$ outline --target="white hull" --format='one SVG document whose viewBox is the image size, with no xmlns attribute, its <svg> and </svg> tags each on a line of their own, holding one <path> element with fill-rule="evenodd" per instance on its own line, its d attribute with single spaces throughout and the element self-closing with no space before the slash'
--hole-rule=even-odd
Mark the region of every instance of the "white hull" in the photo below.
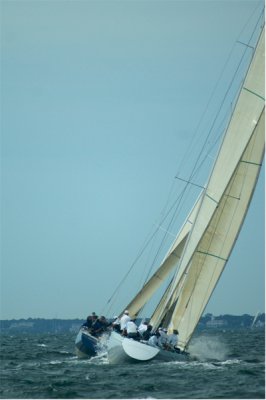
<svg viewBox="0 0 266 400">
<path fill-rule="evenodd" d="M 112 332 L 109 338 L 107 345 L 108 359 L 111 364 L 120 364 L 126 362 L 147 362 L 153 360 L 158 360 L 166 362 L 173 361 L 181 361 L 188 360 L 188 356 L 174 352 L 163 350 L 159 348 L 151 346 L 141 342 L 123 337 L 119 334 L 115 332 Z"/>
</svg>

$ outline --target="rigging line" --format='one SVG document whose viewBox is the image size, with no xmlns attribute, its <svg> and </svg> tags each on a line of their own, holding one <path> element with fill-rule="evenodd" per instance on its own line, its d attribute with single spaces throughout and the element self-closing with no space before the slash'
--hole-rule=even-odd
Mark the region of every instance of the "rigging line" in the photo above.
<svg viewBox="0 0 266 400">
<path fill-rule="evenodd" d="M 191 179 L 195 177 L 197 173 L 202 167 L 204 163 L 211 153 L 212 151 L 215 147 L 218 142 L 224 134 L 226 129 L 224 128 L 222 128 L 225 121 L 228 117 L 228 115 L 226 114 L 221 122 L 219 128 L 218 126 L 217 131 L 221 130 L 220 134 L 218 135 L 217 136 L 215 140 L 210 147 L 204 158 L 202 159 L 200 164 L 197 167 L 193 173 L 193 174 L 191 177 Z M 179 179 L 178 177 L 175 178 Z M 230 117 L 229 120 L 230 122 Z M 228 121 L 227 124 L 228 126 Z"/>
<path fill-rule="evenodd" d="M 227 90 L 224 97 L 222 102 L 215 119 L 209 132 L 199 155 L 192 171 L 191 175 L 191 177 L 194 172 L 196 168 L 196 166 L 202 153 L 204 148 L 206 145 L 208 138 L 209 138 L 215 123 L 217 119 L 226 97 L 232 85 L 233 80 L 235 77 L 238 70 L 239 69 L 243 59 L 246 52 L 246 50 L 245 50 L 238 66 Z M 129 274 L 133 268 L 136 262 L 140 257 L 143 253 L 146 247 L 147 246 L 145 246 L 137 257 L 136 259 L 131 266 L 129 270 L 118 286 L 116 290 L 119 288 Z M 156 230 L 148 242 L 154 237 L 157 230 Z M 108 300 L 108 304 L 110 302 L 113 296 Z M 252 37 L 255 31 L 255 27 L 252 35 Z M 250 39 L 249 43 L 252 40 Z M 186 186 L 185 190 L 188 187 Z"/>
<path fill-rule="evenodd" d="M 223 270 L 228 260 L 229 256 L 229 254 L 226 260 L 220 257 L 220 258 L 221 259 L 217 258 L 216 264 L 213 269 L 212 276 L 213 277 L 215 272 L 215 268 L 217 267 L 219 260 L 225 261 L 223 266 L 222 269 L 219 274 L 219 277 L 215 285 L 216 286 Z M 226 237 L 230 231 L 233 223 L 233 218 L 234 220 L 233 216 L 231 219 L 231 223 L 229 224 L 227 230 L 227 234 L 224 236 Z M 218 224 L 220 219 L 222 216 L 223 212 L 221 212 L 219 220 L 218 220 L 216 225 Z M 227 199 L 225 199 L 224 205 L 223 209 L 224 208 L 226 207 Z M 236 205 L 234 213 L 234 215 L 237 211 L 238 206 Z M 211 280 L 209 281 L 208 290 L 209 289 L 210 288 Z M 223 246 L 220 250 L 220 254 L 223 250 Z M 210 253 L 206 253 L 206 255 L 205 260 L 209 254 Z M 205 298 L 205 299 L 202 299 L 202 305 L 206 298 L 205 296 Z M 242 185 L 243 188 L 245 178 L 244 179 Z M 224 239 L 223 245 L 225 244 L 225 240 Z M 203 264 L 202 264 L 201 269 L 202 271 L 203 265 Z M 209 249 L 211 245 L 211 241 L 209 247 Z M 206 290 L 206 294 L 207 296 L 208 289 L 207 292 Z M 214 232 L 213 235 L 212 240 L 214 236 Z M 235 178 L 233 179 L 236 179 L 236 175 Z M 214 289 L 213 287 L 212 292 Z M 233 182 L 232 183 L 233 185 Z M 230 193 L 230 190 L 229 191 Z"/>
<path fill-rule="evenodd" d="M 225 209 L 229 196 L 230 198 L 234 197 L 229 195 L 233 184 L 237 177 L 237 173 L 238 167 L 236 171 L 235 175 L 229 186 L 229 190 L 224 192 L 224 204 L 222 209 L 214 227 L 211 239 L 208 247 L 204 253 L 200 251 L 200 253 L 205 255 L 205 261 L 208 255 L 213 255 L 209 253 L 215 233 L 215 228 L 218 225 L 223 214 L 223 210 Z M 204 266 L 204 262 L 200 262 L 198 259 L 198 268 L 195 264 L 195 269 L 199 268 L 190 296 L 187 302 L 186 308 L 191 300 L 194 292 L 197 284 L 197 276 L 198 278 Z M 231 229 L 233 222 L 234 218 L 232 217 L 228 226 L 226 234 L 224 235 L 223 246 L 225 243 L 225 239 L 228 235 Z M 216 267 L 220 259 L 225 262 L 219 276 L 220 277 L 225 265 L 228 260 L 229 256 L 225 259 L 222 257 L 217 257 Z M 247 176 L 245 175 L 242 180 L 241 190 L 239 195 L 241 198 L 241 193 L 244 187 Z M 237 202 L 235 207 L 234 214 L 237 212 L 239 202 Z M 223 250 L 222 246 L 219 252 L 221 254 Z M 215 267 L 214 266 L 212 276 L 213 276 L 215 271 Z M 208 287 L 210 288 L 211 279 L 210 281 Z M 184 315 L 185 310 L 184 308 L 182 315 Z M 204 304 L 204 298 L 201 303 Z M 252 148 L 248 151 L 252 152 Z M 249 167 L 247 165 L 246 169 Z M 206 290 L 206 295 L 208 292 Z M 230 253 L 233 250 L 231 249 Z M 253 148 L 255 144 L 254 142 Z"/>
<path fill-rule="evenodd" d="M 187 155 L 190 150 L 192 146 L 192 144 L 199 130 L 201 124 L 209 108 L 211 102 L 215 93 L 224 73 L 226 68 L 233 53 L 236 43 L 234 43 L 231 49 L 227 58 L 220 74 L 212 92 L 208 102 L 203 113 L 195 130 L 195 132 L 193 136 L 189 146 L 180 163 L 181 166 L 186 158 L 187 160 Z M 242 33 L 249 21 L 250 20 L 248 20 L 242 29 L 238 37 L 240 37 Z M 257 7 L 252 14 L 252 16 L 248 19 L 252 19 L 251 18 L 256 11 L 258 7 Z M 178 175 L 178 171 L 177 174 L 175 175 Z M 242 63 L 242 58 L 241 61 Z"/>
<path fill-rule="evenodd" d="M 183 189 L 179 196 L 177 198 L 173 203 L 169 210 L 168 211 L 163 217 L 160 223 L 159 227 L 157 227 L 150 237 L 143 246 L 142 250 L 139 253 L 131 265 L 128 271 L 118 285 L 113 294 L 107 302 L 108 303 L 111 301 L 116 292 L 117 291 L 128 276 L 131 271 L 137 262 L 144 252 L 148 245 L 152 240 L 155 236 L 159 229 L 159 228 L 168 216 L 175 206 L 178 207 L 179 203 L 177 205 L 175 204 L 179 201 L 180 202 L 185 191 L 188 185 L 186 185 L 185 189 Z M 153 263 L 148 274 L 149 275 L 151 270 L 153 266 Z M 164 238 L 167 236 L 165 233 Z M 144 282 L 143 287 L 145 284 Z"/>
<path fill-rule="evenodd" d="M 231 89 L 233 82 L 239 70 L 242 63 L 247 52 L 247 48 L 246 47 L 239 62 L 234 74 L 233 75 L 220 105 L 210 129 L 206 139 L 204 143 L 197 159 L 195 163 L 194 169 L 195 169 L 198 162 L 206 145 L 207 141 L 211 134 L 215 124 L 217 120 L 228 94 L 230 89 Z M 254 35 L 260 20 L 262 13 L 261 13 L 253 30 L 249 40 L 248 43 L 250 43 Z M 231 51 L 229 56 L 226 62 L 226 65 L 231 55 L 232 51 L 235 45 L 236 44 L 234 44 Z M 249 65 L 248 67 L 245 76 L 246 76 L 249 69 Z M 192 169 L 192 173 L 191 176 L 193 174 L 193 170 Z M 216 84 L 215 89 L 215 91 L 217 86 Z M 242 29 L 241 33 L 244 30 Z M 222 72 L 223 72 L 225 68 L 224 68 Z"/>
<path fill-rule="evenodd" d="M 214 148 L 223 135 L 224 135 L 225 130 L 224 128 L 221 132 L 216 138 L 212 145 L 209 149 L 205 156 L 201 161 L 201 162 L 197 167 L 194 172 L 191 178 L 194 178 L 199 170 L 201 169 L 204 163 L 210 154 L 211 152 Z M 220 129 L 221 129 L 223 128 L 221 128 L 224 122 L 227 118 L 227 116 L 226 115 L 220 125 Z"/>
<path fill-rule="evenodd" d="M 167 233 L 169 234 L 171 228 L 171 224 L 172 224 L 174 219 L 177 212 L 178 207 L 182 208 L 181 203 L 182 200 L 184 196 L 187 186 L 186 186 L 174 201 L 170 208 L 169 208 L 167 212 L 166 211 L 165 212 L 167 203 L 169 203 L 171 194 L 173 190 L 174 182 L 173 180 L 171 187 L 169 195 L 163 210 L 162 214 L 165 213 L 162 218 L 159 224 L 158 228 L 160 229 L 163 223 L 176 206 L 176 210 L 175 210 L 171 219 L 166 229 L 165 230 L 166 233 L 162 239 L 161 242 L 160 246 L 152 262 L 145 279 L 143 285 L 144 286 L 148 279 L 154 266 L 162 247 L 166 241 Z M 147 267 L 147 262 L 146 265 Z"/>
<path fill-rule="evenodd" d="M 180 293 L 180 287 L 182 287 L 184 282 L 184 274 L 182 274 L 182 276 L 179 281 L 178 284 L 172 292 L 171 297 L 169 297 L 169 293 L 172 288 L 174 280 L 174 276 L 172 279 L 167 290 L 164 294 L 161 300 L 153 314 L 153 316 L 157 313 L 159 314 L 158 315 L 155 321 L 155 326 L 159 327 L 158 326 L 158 321 L 159 323 L 169 311 L 173 304 L 178 302 L 177 301 Z M 162 303 L 164 303 L 164 306 L 162 310 L 162 307 Z"/>
<path fill-rule="evenodd" d="M 158 230 L 158 227 L 148 240 L 147 242 L 137 256 L 131 265 L 129 269 L 116 288 L 113 295 L 110 298 L 107 302 L 108 304 L 111 301 L 115 294 L 127 277 L 143 253 L 147 245 L 152 239 L 154 237 Z"/>
<path fill-rule="evenodd" d="M 227 59 L 227 60 L 219 77 L 212 92 L 208 102 L 202 115 L 195 130 L 191 140 L 189 144 L 186 152 L 185 152 L 183 157 L 180 162 L 176 176 L 178 176 L 180 167 L 185 161 L 188 157 L 188 153 L 190 152 L 192 147 L 201 125 L 204 118 L 207 113 L 208 109 L 216 91 L 222 77 L 225 69 L 228 63 L 232 53 L 233 49 L 233 47 Z"/>
<path fill-rule="evenodd" d="M 240 38 L 240 37 L 245 30 L 247 26 L 250 22 L 253 17 L 257 11 L 261 6 L 259 3 L 254 9 L 250 16 L 247 20 L 239 34 L 238 38 Z M 261 13 L 260 13 L 256 23 L 255 28 L 256 29 L 260 19 L 263 17 L 264 13 L 264 8 L 266 7 L 263 7 Z M 250 41 L 249 40 L 248 44 L 244 43 L 243 44 L 249 47 L 252 47 L 254 51 L 256 49 L 249 45 Z M 255 30 L 254 29 L 252 36 L 253 36 Z M 239 40 L 238 41 L 241 43 Z"/>
<path fill-rule="evenodd" d="M 154 257 L 153 261 L 149 270 L 146 277 L 145 282 L 148 280 L 149 275 L 150 275 L 153 268 L 160 252 L 163 246 L 167 236 L 167 232 L 171 230 L 170 229 L 172 223 L 174 219 L 176 214 L 177 214 L 177 210 L 180 205 L 182 199 L 185 193 L 187 186 L 188 188 L 188 182 L 185 187 L 180 194 L 173 204 L 170 210 L 168 211 L 167 216 L 171 213 L 170 212 L 174 207 L 176 204 L 176 207 L 172 217 L 171 218 L 166 230 L 166 232 L 164 235 L 160 245 Z M 165 217 L 162 222 L 166 219 L 166 215 Z"/>
<path fill-rule="evenodd" d="M 205 187 L 194 183 L 190 181 L 183 179 L 177 176 L 175 178 L 182 181 L 194 186 L 202 189 L 205 189 Z"/>
<path fill-rule="evenodd" d="M 173 204 L 171 210 L 176 204 L 176 208 L 168 225 L 167 230 L 168 231 L 170 231 L 173 220 L 174 220 L 177 213 L 178 207 L 182 207 L 181 203 L 184 198 L 186 191 L 187 193 L 187 187 L 188 189 L 189 185 L 190 184 L 186 183 L 185 187 L 181 193 L 178 197 Z M 148 279 L 149 274 L 150 274 L 153 267 L 158 256 L 160 250 L 162 246 L 166 236 L 166 234 L 162 240 L 162 241 L 161 245 L 154 258 L 153 263 L 152 263 L 146 279 Z M 170 209 L 168 213 L 169 215 L 170 211 Z"/>
<path fill-rule="evenodd" d="M 142 255 L 150 242 L 153 240 L 159 229 L 159 227 L 157 227 L 150 237 L 150 238 L 146 240 L 146 244 L 145 241 L 143 247 L 131 265 L 129 269 L 115 289 L 111 297 L 108 299 L 107 304 L 109 304 L 112 299 L 121 286 L 124 282 L 132 270 L 135 265 Z M 176 205 L 176 204 L 179 200 L 180 203 L 180 197 L 181 199 L 186 189 L 187 185 L 186 186 L 178 197 L 174 202 L 168 211 L 163 217 L 160 223 L 160 225 L 163 223 L 170 213 L 175 206 L 176 206 L 177 208 L 179 204 L 178 202 L 177 206 Z M 155 258 L 150 268 L 143 285 L 144 286 L 152 269 L 154 265 L 155 260 L 159 252 L 158 250 Z M 163 240 L 164 242 L 166 235 L 165 233 Z M 162 242 L 161 245 L 162 247 Z"/>
<path fill-rule="evenodd" d="M 198 172 L 208 156 L 208 152 L 205 157 L 201 162 L 201 163 L 194 172 L 193 177 L 195 176 L 197 172 Z M 214 143 L 212 145 L 209 151 L 209 152 L 213 149 L 220 138 L 223 135 L 224 131 L 216 138 L 216 139 Z M 168 226 L 168 230 L 170 230 L 170 227 L 173 220 L 177 212 L 177 209 L 176 212 L 173 216 L 173 217 Z M 192 184 L 193 186 L 193 183 L 190 181 L 186 181 L 180 178 L 176 177 L 174 177 L 180 180 L 182 180 L 188 184 Z M 220 125 L 221 127 L 227 117 L 224 117 L 223 121 L 222 121 Z M 199 185 L 194 184 L 196 186 L 197 186 L 202 189 L 204 189 L 204 187 Z M 187 188 L 187 185 L 184 190 L 184 193 Z M 181 202 L 181 198 L 179 204 L 179 206 Z"/>
<path fill-rule="evenodd" d="M 194 291 L 195 290 L 194 288 L 192 292 Z M 192 295 L 192 294 L 191 292 L 191 294 L 190 299 Z M 187 301 L 189 302 L 191 300 Z M 183 316 L 183 313 L 182 314 Z M 187 304 L 188 304 L 188 303 L 187 303 Z"/>
<path fill-rule="evenodd" d="M 159 229 L 159 227 L 157 227 L 151 236 L 144 245 L 142 249 L 131 265 L 129 269 L 125 275 L 117 286 L 112 295 L 107 302 L 107 304 L 109 304 L 115 295 L 130 273 L 137 262 L 144 252 L 149 243 L 150 243 L 155 236 Z M 163 218 L 161 222 L 162 224 L 164 221 L 170 213 L 173 208 L 180 197 L 182 198 L 182 194 L 184 193 L 184 189 L 183 191 L 177 199 L 176 199 L 171 208 Z M 159 250 L 158 250 L 155 257 L 151 267 L 150 268 L 147 276 L 143 285 L 144 286 L 152 269 L 154 265 L 155 259 L 156 259 L 159 252 Z M 167 233 L 165 233 L 164 237 L 163 241 L 167 235 Z M 162 246 L 162 242 L 160 247 L 161 248 Z"/>
<path fill-rule="evenodd" d="M 235 174 L 232 178 L 232 180 L 228 188 L 229 189 L 224 192 L 224 198 L 223 207 L 221 210 L 219 217 L 216 222 L 215 226 L 217 226 L 219 222 L 228 201 L 231 189 L 234 182 L 237 178 L 237 174 L 236 173 L 239 167 L 235 170 Z M 192 297 L 197 283 L 197 280 L 195 280 L 194 283 L 191 293 L 188 300 L 186 304 L 186 309 Z M 204 252 L 206 260 L 206 258 L 209 252 L 214 236 L 215 229 L 213 229 L 212 238 L 211 240 L 208 249 Z M 224 237 L 225 238 L 230 230 L 233 222 L 233 218 L 232 217 L 230 224 L 228 225 L 227 232 Z M 240 196 L 243 189 L 246 177 L 247 176 L 245 176 L 242 181 L 242 188 L 240 192 Z M 204 263 L 203 261 L 197 274 L 198 277 L 200 273 L 201 273 Z M 238 206 L 237 202 L 236 204 L 234 214 L 237 210 Z M 198 260 L 198 266 L 200 266 L 200 260 Z M 185 284 L 185 280 L 182 285 L 183 288 Z M 185 309 L 184 309 L 182 313 L 182 315 L 184 315 Z M 223 248 L 220 249 L 220 255 L 223 249 Z M 199 268 L 195 264 L 195 269 Z M 252 152 L 252 148 L 248 151 Z M 224 259 L 225 263 L 227 260 Z M 218 259 L 216 264 L 217 266 L 218 261 Z M 225 265 L 224 265 L 222 270 L 223 270 Z M 234 196 L 230 196 L 231 198 Z M 219 277 L 221 274 L 220 272 Z M 209 286 L 207 287 L 210 287 L 210 283 Z M 254 143 L 253 146 L 255 145 Z M 241 164 L 241 159 L 240 162 Z M 224 241 L 225 244 L 225 239 Z M 221 257 L 220 260 L 222 259 Z M 214 270 L 213 273 L 214 275 Z"/>
<path fill-rule="evenodd" d="M 106 308 L 106 315 L 109 315 L 110 311 L 114 308 L 114 304 L 117 299 L 118 295 L 118 291 L 113 298 L 111 303 L 110 303 L 108 308 L 107 305 L 108 305 L 107 303 L 104 307 L 104 311 Z"/>
<path fill-rule="evenodd" d="M 193 173 L 193 174 L 191 177 L 191 179 L 196 177 L 196 174 L 199 172 L 207 158 L 210 156 L 211 152 L 214 148 L 218 142 L 224 134 L 224 129 L 219 135 L 213 143 L 209 150 L 201 161 L 201 162 L 197 167 Z M 199 185 L 196 184 L 188 180 L 187 181 L 176 176 L 175 178 L 179 180 L 182 180 L 194 186 L 196 186 L 200 188 L 205 189 L 205 186 Z M 221 122 L 221 126 L 224 122 L 224 121 L 227 117 L 225 117 L 223 121 Z"/>
<path fill-rule="evenodd" d="M 192 144 L 198 132 L 202 122 L 209 108 L 211 102 L 213 98 L 219 84 L 229 61 L 232 55 L 235 45 L 235 43 L 232 47 L 228 57 L 225 63 L 216 83 L 209 99 L 206 106 L 204 111 L 199 121 L 194 133 L 191 141 L 188 147 L 188 149 L 184 155 L 180 163 L 181 166 L 186 158 L 187 160 L 187 155 L 189 152 L 192 146 Z M 175 175 L 178 175 L 178 171 L 177 174 Z"/>
<path fill-rule="evenodd" d="M 147 275 L 145 281 L 146 282 L 153 268 L 159 253 L 164 243 L 167 236 L 167 232 L 170 231 L 171 224 L 172 224 L 177 212 L 179 205 L 181 208 L 181 202 L 189 185 L 189 183 L 192 184 L 192 182 L 186 181 L 180 178 L 176 177 L 175 178 L 182 180 L 187 183 L 184 189 L 183 189 L 181 193 L 171 206 L 167 213 L 163 218 L 160 224 L 165 220 L 170 213 L 176 204 L 176 209 L 167 227 L 166 232 L 161 242 L 161 244 L 155 256 Z M 194 176 L 206 159 L 208 155 L 206 155 L 204 159 L 202 160 L 201 164 L 194 172 Z M 212 146 L 211 149 L 214 147 L 219 137 L 218 137 Z M 202 186 L 194 184 L 196 186 L 203 188 Z M 170 196 L 169 194 L 168 199 Z M 172 187 L 171 190 L 172 192 Z"/>
<path fill-rule="evenodd" d="M 175 199 L 173 203 L 167 211 L 167 204 L 169 203 L 171 195 L 173 191 L 175 181 L 173 179 L 171 186 L 165 205 L 161 213 L 163 218 L 159 221 L 158 225 L 158 229 L 157 231 L 162 228 L 161 227 L 163 223 L 167 218 L 175 206 L 178 208 L 178 205 L 180 205 L 183 193 L 185 190 L 184 188 L 176 199 Z M 165 234 L 161 241 L 161 243 L 159 249 L 156 254 L 147 273 L 142 286 L 144 286 L 148 279 L 155 264 L 156 260 L 163 245 L 166 240 L 167 234 Z M 172 222 L 170 221 L 167 228 L 166 227 L 165 232 L 170 232 L 170 226 Z M 146 262 L 146 266 L 147 268 L 148 261 Z M 176 211 L 174 214 L 175 215 Z"/>
<path fill-rule="evenodd" d="M 229 197 L 228 194 L 230 191 L 233 183 L 236 178 L 236 174 L 233 180 L 230 184 L 229 191 L 227 191 L 229 192 L 224 194 L 225 198 L 225 200 L 223 203 L 223 208 L 221 209 L 219 217 L 213 227 L 211 237 L 210 239 L 208 248 L 203 252 L 198 250 L 195 251 L 203 255 L 205 260 L 208 256 L 212 256 L 214 255 L 210 253 L 210 248 L 211 248 L 214 237 L 215 236 L 216 228 L 218 225 L 223 214 L 223 210 L 225 209 L 228 197 Z M 195 279 L 194 284 L 192 288 L 191 293 L 187 302 L 186 307 L 186 309 L 188 305 L 191 300 L 192 297 L 196 287 L 198 281 L 198 277 L 199 277 L 205 264 L 205 261 L 200 261 L 198 258 L 197 265 L 195 263 L 194 269 L 198 270 Z M 231 228 L 233 222 L 233 218 L 231 218 L 231 223 L 228 225 L 227 232 L 224 236 L 224 242 Z M 228 259 L 223 258 L 216 255 L 215 257 L 217 261 L 216 260 L 216 264 L 217 266 L 218 262 L 222 260 L 226 263 Z M 237 205 L 236 205 L 234 213 L 237 211 Z M 220 253 L 221 253 L 223 248 L 221 248 L 219 252 Z M 213 276 L 215 269 L 214 267 L 212 275 Z M 211 280 L 210 280 L 208 288 L 209 287 L 210 287 Z M 209 227 L 211 224 L 207 228 L 206 232 L 207 232 Z M 200 242 L 197 247 L 197 249 L 200 245 Z M 184 309 L 183 314 L 183 316 L 185 311 Z M 193 259 L 192 262 L 193 264 Z"/>
<path fill-rule="evenodd" d="M 173 190 L 175 181 L 172 181 L 172 182 L 168 196 L 164 206 L 161 212 L 162 218 L 158 223 L 157 226 L 158 228 L 157 233 L 159 229 L 162 229 L 162 224 L 170 213 L 172 206 L 166 213 L 167 207 L 168 203 L 169 205 L 171 195 L 172 195 Z M 154 264 L 154 261 L 151 265 L 149 270 L 144 279 L 144 282 L 142 286 L 143 287 L 148 279 L 149 276 L 153 268 Z M 146 270 L 148 263 L 148 259 L 147 257 L 144 270 Z M 152 253 L 152 249 L 150 249 L 150 257 Z M 143 281 L 143 277 L 142 275 L 141 281 Z M 163 239 L 162 239 L 163 241 L 165 240 Z"/>
<path fill-rule="evenodd" d="M 193 178 L 194 178 L 198 172 L 199 172 L 207 158 L 210 156 L 211 152 L 216 145 L 217 143 L 223 135 L 224 133 L 224 131 L 222 131 L 210 148 L 208 152 L 205 156 L 201 161 L 201 162 L 197 167 L 193 173 L 194 174 L 190 177 Z M 194 186 L 198 187 L 202 189 L 205 189 L 205 186 L 193 183 L 192 181 L 183 179 L 177 176 L 174 178 L 185 182 L 186 182 L 191 185 Z M 222 123 L 224 122 L 223 120 Z"/>
<path fill-rule="evenodd" d="M 228 94 L 230 89 L 231 89 L 233 82 L 239 70 L 242 63 L 247 52 L 247 48 L 246 48 L 242 55 L 242 56 L 232 77 L 226 92 L 224 96 L 215 118 L 213 122 L 210 130 L 202 147 L 198 157 L 195 163 L 190 176 L 190 181 L 196 172 L 198 170 L 197 165 L 209 138 L 223 106 Z M 217 87 L 220 79 L 224 72 L 226 66 L 230 58 L 232 53 L 235 46 L 235 43 L 232 47 L 231 51 L 223 69 L 219 79 L 212 94 L 211 99 Z M 256 24 L 250 37 L 249 42 L 250 43 L 259 23 L 259 19 L 261 18 L 262 12 Z M 202 120 L 201 118 L 199 125 L 198 124 L 198 128 Z M 246 75 L 249 68 L 248 66 L 246 73 Z M 206 108 L 208 108 L 210 101 L 209 102 Z M 243 28 L 240 34 L 241 34 L 244 28 Z M 230 118 L 228 123 L 229 124 L 230 122 Z M 226 133 L 226 128 L 225 131 Z M 202 165 L 203 161 L 201 164 Z"/>
<path fill-rule="evenodd" d="M 201 150 L 195 164 L 191 174 L 192 177 L 195 170 L 201 156 L 209 138 L 211 134 L 215 124 L 217 120 L 222 108 L 224 104 L 230 89 L 231 89 L 233 83 L 242 62 L 243 61 L 246 50 L 245 50 L 238 65 L 236 70 L 235 71 L 227 89 L 221 103 L 219 108 L 214 119 L 208 134 L 205 140 Z"/>
<path fill-rule="evenodd" d="M 208 134 L 197 159 L 192 170 L 189 181 L 194 175 L 197 169 L 197 165 L 209 138 L 223 106 L 228 94 L 236 75 L 239 70 L 244 58 L 247 51 L 247 48 L 246 48 L 240 60 L 233 76 L 229 84 L 227 91 L 226 91 L 220 106 L 215 117 Z M 224 67 L 220 76 L 218 82 L 217 82 L 207 106 L 203 115 L 205 114 L 207 110 L 214 93 L 222 76 L 230 58 L 232 54 L 235 44 L 234 44 L 230 52 Z M 149 275 L 154 265 L 156 259 L 157 259 L 160 250 L 161 250 L 164 240 L 165 242 L 166 235 L 164 235 L 161 245 L 158 251 L 157 252 L 155 257 L 148 274 Z M 255 31 L 258 24 L 258 21 L 255 27 L 249 40 L 249 44 L 251 41 Z M 170 230 L 170 225 L 171 225 L 174 218 L 174 214 L 168 226 L 168 230 Z M 196 132 L 197 132 L 203 118 L 204 117 L 202 117 L 198 125 Z M 188 187 L 186 186 L 184 190 Z"/>
<path fill-rule="evenodd" d="M 115 295 L 130 273 L 134 267 L 135 265 L 142 255 L 150 242 L 153 240 L 159 229 L 158 227 L 152 234 L 150 237 L 143 246 L 143 247 L 131 265 L 129 269 L 120 282 L 117 286 L 112 295 L 108 300 L 107 303 L 108 304 L 111 302 Z M 175 201 L 171 207 L 161 221 L 162 224 L 174 207 L 179 198 L 182 194 L 181 192 L 181 194 Z M 143 285 L 144 286 L 152 269 L 154 265 L 154 261 L 150 269 Z"/>
<path fill-rule="evenodd" d="M 238 40 L 237 43 L 241 44 L 250 48 L 254 51 L 254 47 L 247 44 Z"/>
</svg>

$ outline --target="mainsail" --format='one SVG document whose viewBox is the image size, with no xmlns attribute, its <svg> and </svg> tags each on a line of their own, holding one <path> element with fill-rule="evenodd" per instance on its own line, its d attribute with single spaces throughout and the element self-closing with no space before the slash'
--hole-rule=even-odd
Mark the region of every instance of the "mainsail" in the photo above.
<svg viewBox="0 0 266 400">
<path fill-rule="evenodd" d="M 152 318 L 151 322 L 156 328 L 165 319 L 170 320 L 170 327 L 179 329 L 180 348 L 184 350 L 227 262 L 242 225 L 250 203 L 257 180 L 264 154 L 264 52 L 264 28 L 261 36 L 240 93 L 217 159 L 208 183 L 202 197 L 202 201 L 181 258 L 179 268 L 169 290 L 160 303 Z"/>
</svg>

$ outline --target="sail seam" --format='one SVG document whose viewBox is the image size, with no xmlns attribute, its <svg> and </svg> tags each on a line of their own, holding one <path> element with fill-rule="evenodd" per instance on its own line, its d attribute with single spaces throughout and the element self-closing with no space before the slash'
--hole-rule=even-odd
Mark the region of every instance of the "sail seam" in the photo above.
<svg viewBox="0 0 266 400">
<path fill-rule="evenodd" d="M 240 200 L 240 197 L 238 197 L 227 194 L 226 196 L 225 194 L 226 197 L 231 198 L 236 200 Z"/>
<path fill-rule="evenodd" d="M 243 87 L 243 90 L 245 90 L 254 95 L 258 97 L 264 101 L 265 101 L 265 98 L 257 93 L 245 87 Z"/>
<path fill-rule="evenodd" d="M 262 164 L 260 163 L 258 163 L 244 160 L 240 160 L 240 162 L 253 165 L 258 166 L 260 166 L 261 168 Z"/>
<path fill-rule="evenodd" d="M 209 195 L 208 194 L 207 192 L 206 195 L 206 196 L 217 204 L 220 203 L 214 199 L 214 198 Z"/>
<path fill-rule="evenodd" d="M 228 260 L 224 258 L 211 253 L 200 251 L 198 250 L 197 252 L 201 254 L 207 255 L 221 260 L 226 261 Z"/>
</svg>

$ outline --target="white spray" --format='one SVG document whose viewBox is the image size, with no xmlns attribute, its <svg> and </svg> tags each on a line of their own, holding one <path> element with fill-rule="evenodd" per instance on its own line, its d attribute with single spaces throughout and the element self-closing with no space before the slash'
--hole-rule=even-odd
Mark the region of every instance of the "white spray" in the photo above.
<svg viewBox="0 0 266 400">
<path fill-rule="evenodd" d="M 229 351 L 226 344 L 224 342 L 220 337 L 200 336 L 192 341 L 190 345 L 188 350 L 192 358 L 195 358 L 201 361 L 214 360 L 219 361 L 223 361 L 227 359 Z"/>
</svg>

